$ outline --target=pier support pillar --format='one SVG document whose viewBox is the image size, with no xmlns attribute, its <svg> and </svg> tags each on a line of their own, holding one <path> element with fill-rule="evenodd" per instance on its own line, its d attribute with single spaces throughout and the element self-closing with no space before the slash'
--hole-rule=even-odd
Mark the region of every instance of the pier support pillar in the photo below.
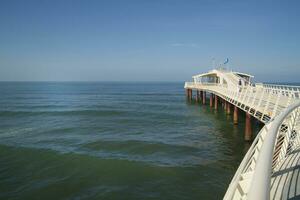
<svg viewBox="0 0 300 200">
<path fill-rule="evenodd" d="M 246 113 L 245 128 L 245 132 L 244 139 L 247 141 L 251 140 L 252 136 L 252 132 L 251 119 L 251 115 L 248 113 Z"/>
<path fill-rule="evenodd" d="M 206 104 L 206 93 L 207 92 L 203 91 L 202 103 L 205 104 Z"/>
<path fill-rule="evenodd" d="M 192 101 L 192 89 L 190 89 L 189 92 L 189 100 Z"/>
<path fill-rule="evenodd" d="M 199 103 L 203 101 L 203 91 L 200 91 L 199 96 Z"/>
<path fill-rule="evenodd" d="M 215 95 L 215 105 L 214 106 L 217 111 L 218 108 L 218 97 L 219 96 Z"/>
<path fill-rule="evenodd" d="M 196 93 L 195 100 L 197 104 L 199 101 L 199 92 L 200 91 L 196 90 Z"/>
<path fill-rule="evenodd" d="M 227 102 L 228 101 L 224 100 L 224 107 L 225 113 L 227 110 Z"/>
<path fill-rule="evenodd" d="M 231 114 L 231 106 L 229 102 L 225 103 L 227 104 L 226 108 L 227 107 L 226 113 L 228 114 Z"/>
<path fill-rule="evenodd" d="M 234 124 L 238 124 L 238 107 L 236 106 L 234 106 L 234 110 L 233 121 Z"/>
<path fill-rule="evenodd" d="M 211 92 L 210 97 L 210 107 L 213 107 L 213 94 Z"/>
</svg>

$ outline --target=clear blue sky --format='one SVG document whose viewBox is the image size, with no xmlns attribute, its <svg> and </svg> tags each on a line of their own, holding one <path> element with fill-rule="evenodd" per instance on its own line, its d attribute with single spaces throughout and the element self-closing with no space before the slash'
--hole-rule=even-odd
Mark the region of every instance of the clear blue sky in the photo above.
<svg viewBox="0 0 300 200">
<path fill-rule="evenodd" d="M 289 81 L 300 82 L 300 1 L 295 0 L 269 1 L 217 1 L 213 0 L 205 1 L 172 0 L 168 1 L 158 0 L 137 1 L 123 0 L 118 1 L 110 0 L 105 1 L 65 0 L 32 1 L 0 0 L 0 81 L 104 81 L 108 80 L 119 81 L 182 81 L 190 79 L 192 75 L 210 70 L 213 57 L 220 61 L 228 57 L 230 61 L 228 67 L 235 70 L 254 74 L 258 81 Z"/>
</svg>

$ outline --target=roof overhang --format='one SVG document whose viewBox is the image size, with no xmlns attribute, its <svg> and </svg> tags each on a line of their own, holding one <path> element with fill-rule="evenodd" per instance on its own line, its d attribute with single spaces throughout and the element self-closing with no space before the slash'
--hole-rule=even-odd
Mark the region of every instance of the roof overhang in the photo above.
<svg viewBox="0 0 300 200">
<path fill-rule="evenodd" d="M 193 78 L 197 78 L 209 76 L 217 76 L 217 73 L 215 72 L 210 72 L 206 73 L 200 74 L 193 76 L 191 77 Z"/>
<path fill-rule="evenodd" d="M 252 78 L 255 76 L 249 74 L 238 72 L 232 72 L 238 75 L 240 75 Z"/>
</svg>

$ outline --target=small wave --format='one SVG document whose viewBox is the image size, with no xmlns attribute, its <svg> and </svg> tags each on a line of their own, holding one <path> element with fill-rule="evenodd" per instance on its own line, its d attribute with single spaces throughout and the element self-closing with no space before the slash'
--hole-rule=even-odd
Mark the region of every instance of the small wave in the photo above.
<svg viewBox="0 0 300 200">
<path fill-rule="evenodd" d="M 125 111 L 109 110 L 72 110 L 68 111 L 64 110 L 66 111 L 0 111 L 0 116 L 3 117 L 25 116 L 47 115 L 61 115 L 63 116 L 68 115 L 83 115 L 102 116 L 107 116 L 120 115 L 125 114 Z"/>
<path fill-rule="evenodd" d="M 175 153 L 180 154 L 180 152 L 184 153 L 189 152 L 193 152 L 198 151 L 198 148 L 187 146 L 173 144 L 157 143 L 143 141 L 131 140 L 129 141 L 98 141 L 89 143 L 84 145 L 83 147 L 86 148 L 93 150 L 102 150 L 115 151 L 126 152 L 136 154 L 150 154 L 160 152 L 167 153 L 171 153 L 169 154 Z"/>
</svg>

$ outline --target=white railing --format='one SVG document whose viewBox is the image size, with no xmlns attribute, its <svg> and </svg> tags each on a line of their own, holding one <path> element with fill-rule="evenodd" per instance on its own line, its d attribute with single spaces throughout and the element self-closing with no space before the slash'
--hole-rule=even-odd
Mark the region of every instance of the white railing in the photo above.
<svg viewBox="0 0 300 200">
<path fill-rule="evenodd" d="M 283 85 L 267 84 L 263 84 L 263 87 L 274 93 L 274 94 L 281 93 L 281 95 L 289 97 L 290 96 L 295 98 L 299 98 L 300 94 L 300 86 Z"/>
<path fill-rule="evenodd" d="M 185 88 L 189 89 L 204 90 L 210 91 L 217 94 L 221 97 L 243 110 L 247 112 L 259 120 L 265 123 L 272 119 L 276 116 L 285 108 L 295 101 L 300 98 L 300 86 L 289 86 L 266 84 L 260 84 L 244 86 L 239 86 L 238 89 L 229 87 L 225 84 L 209 83 L 185 82 Z"/>
<path fill-rule="evenodd" d="M 224 197 L 225 200 L 234 199 L 247 199 L 251 200 L 264 199 L 270 199 L 270 193 L 271 175 L 278 170 L 278 166 L 280 166 L 287 156 L 295 150 L 299 149 L 300 145 L 300 100 L 292 104 L 285 109 L 277 116 L 266 125 L 264 127 L 259 133 L 245 156 L 234 176 Z"/>
</svg>

